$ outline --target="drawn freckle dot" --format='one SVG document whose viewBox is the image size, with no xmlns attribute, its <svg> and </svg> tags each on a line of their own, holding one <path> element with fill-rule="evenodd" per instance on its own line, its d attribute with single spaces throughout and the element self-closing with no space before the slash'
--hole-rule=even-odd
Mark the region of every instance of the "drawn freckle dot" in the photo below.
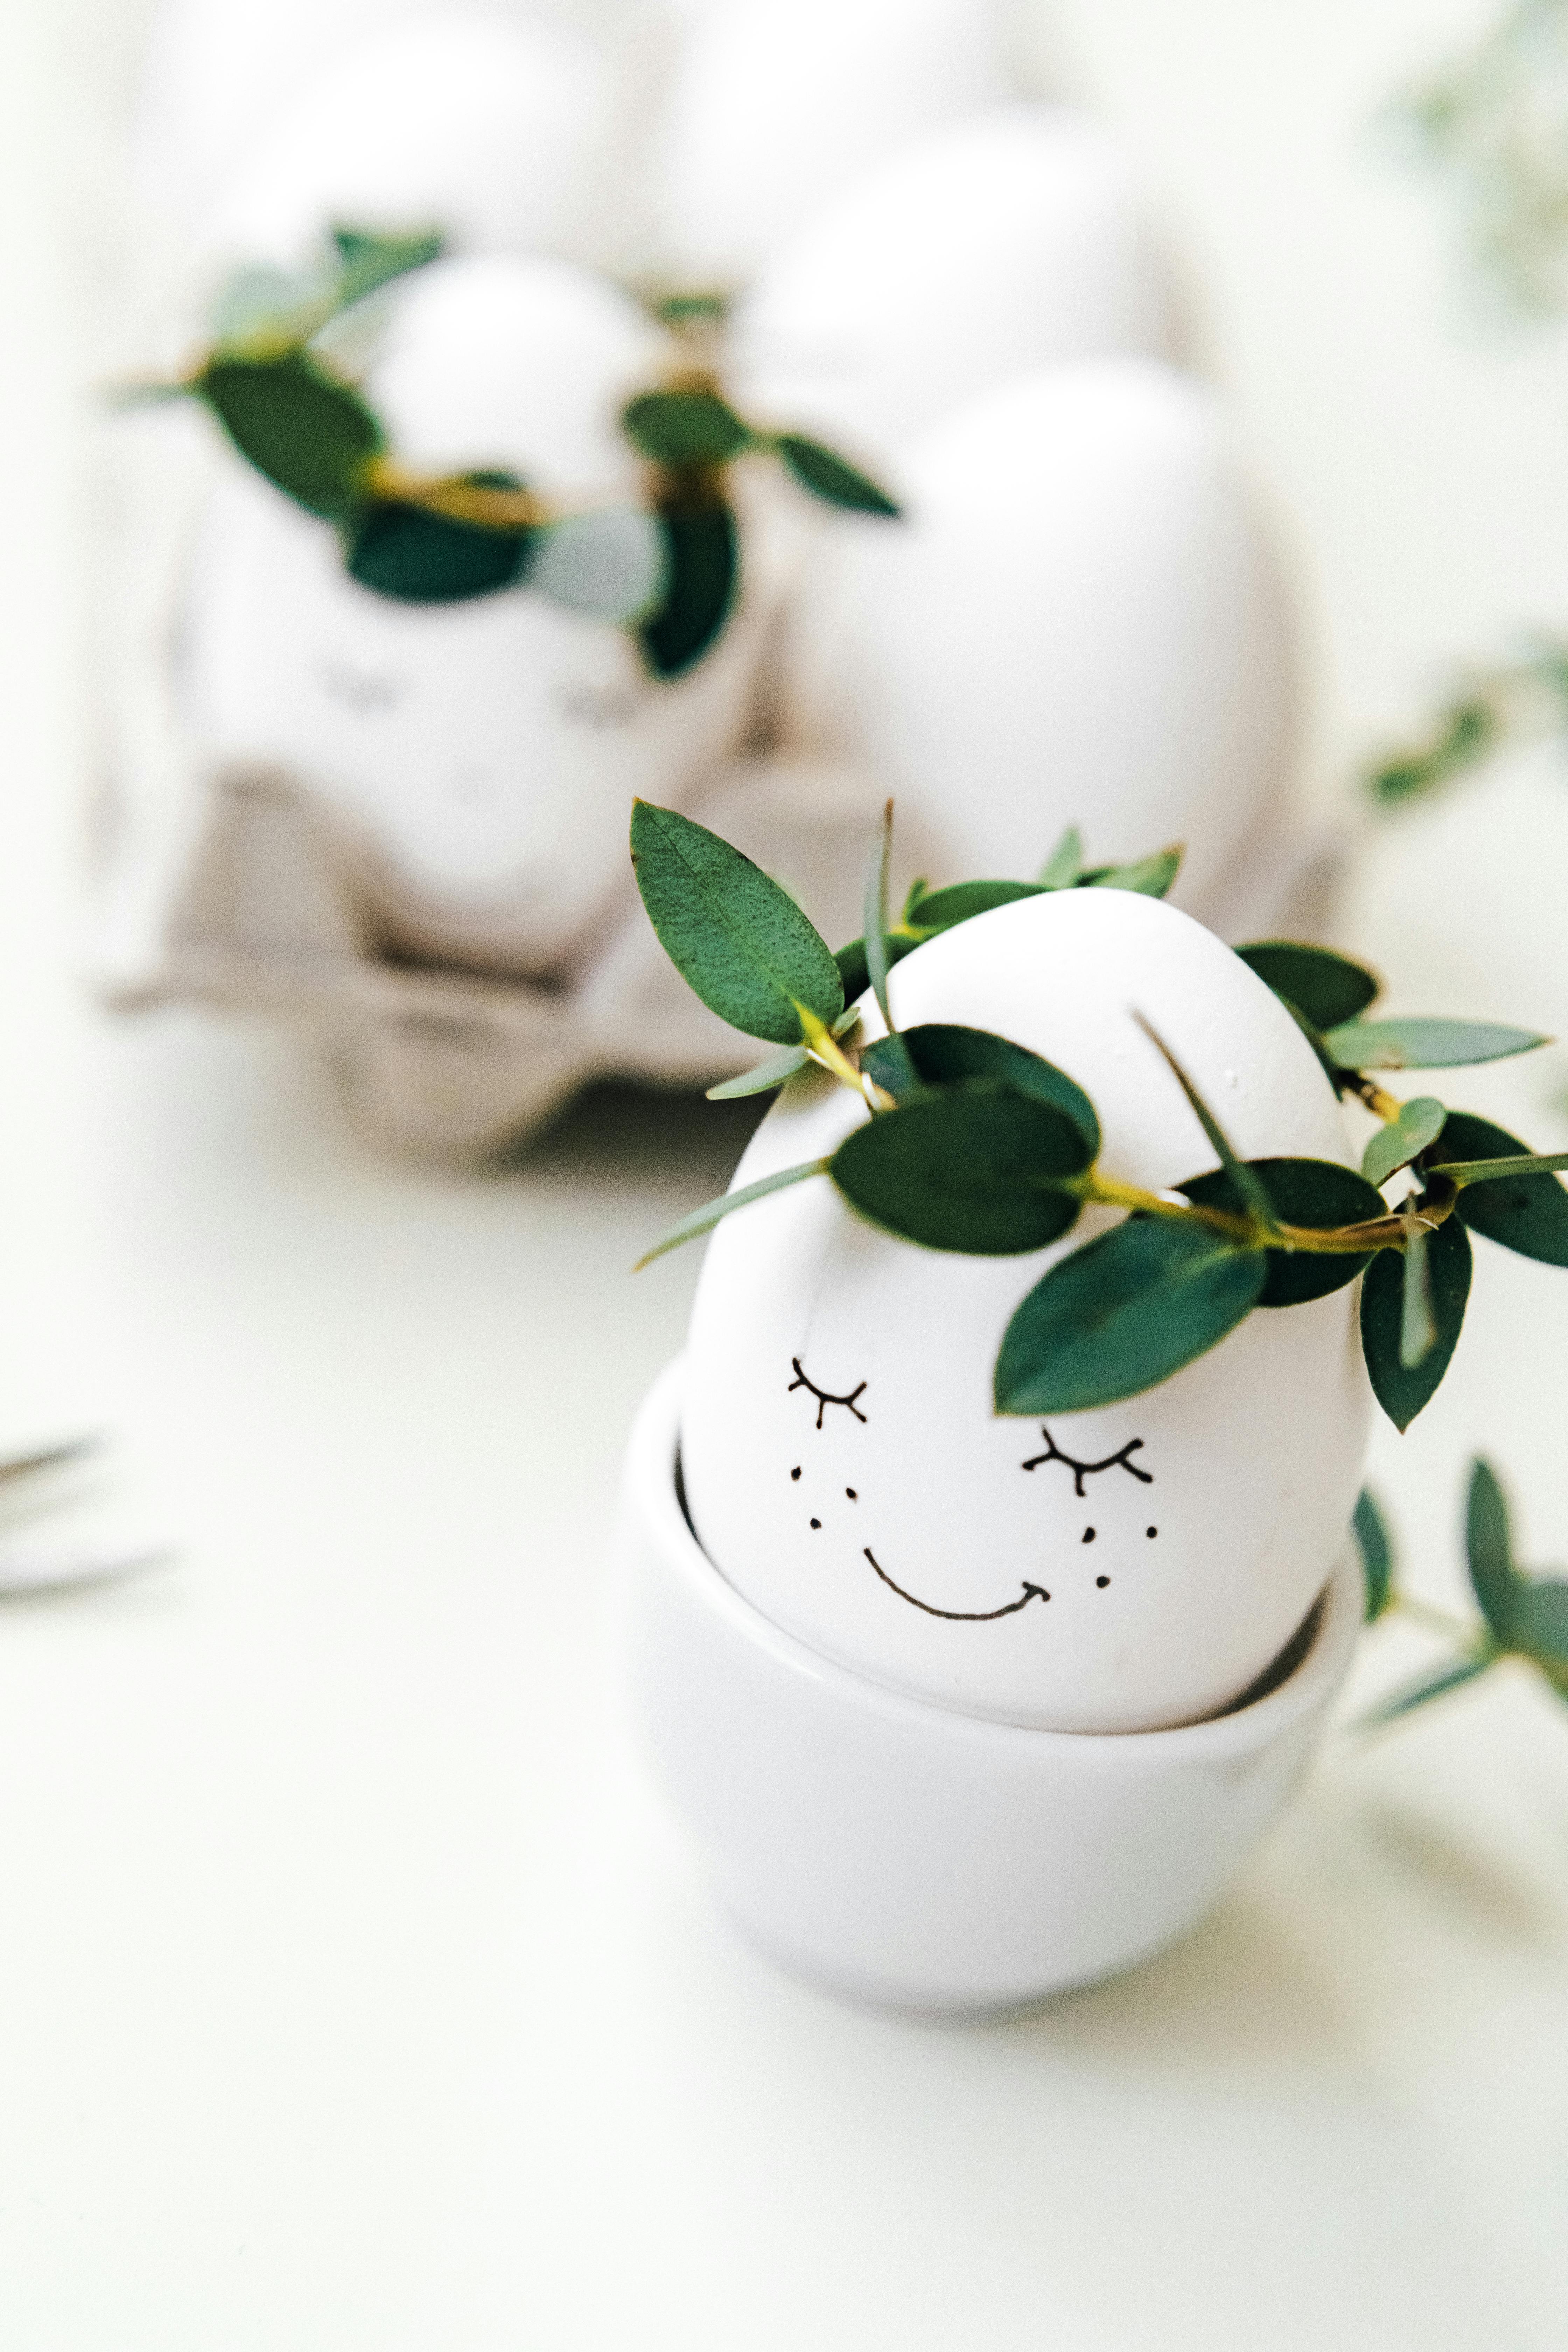
<svg viewBox="0 0 1568 2352">
<path fill-rule="evenodd" d="M 1110 1585 L 1110 1578 L 1103 1575 L 1097 1578 L 1096 1581 L 1098 1589 L 1104 1589 Z"/>
<path fill-rule="evenodd" d="M 815 1530 L 820 1529 L 821 1524 L 819 1519 L 813 1517 L 810 1522 L 811 1528 Z"/>
<path fill-rule="evenodd" d="M 847 1487 L 845 1491 L 847 1498 L 853 1500 L 858 1499 L 857 1491 L 851 1488 Z"/>
<path fill-rule="evenodd" d="M 793 1481 L 798 1481 L 802 1475 L 801 1467 L 797 1466 L 793 1468 L 790 1475 Z"/>
<path fill-rule="evenodd" d="M 1081 1541 L 1085 1543 L 1090 1543 L 1096 1539 L 1096 1529 L 1092 1527 L 1085 1529 Z"/>
<path fill-rule="evenodd" d="M 1158 1529 L 1155 1526 L 1151 1526 L 1146 1528 L 1146 1538 L 1152 1538 L 1157 1537 Z"/>
</svg>

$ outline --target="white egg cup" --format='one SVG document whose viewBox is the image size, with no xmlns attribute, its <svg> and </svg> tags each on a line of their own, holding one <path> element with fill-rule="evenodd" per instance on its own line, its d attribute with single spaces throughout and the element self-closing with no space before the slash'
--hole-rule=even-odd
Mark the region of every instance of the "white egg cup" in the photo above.
<svg viewBox="0 0 1568 2352">
<path fill-rule="evenodd" d="M 1220 1895 L 1297 1787 L 1348 1667 L 1362 1617 L 1360 1573 L 1347 1550 L 1300 1634 L 1251 1697 L 1210 1720 L 1151 1733 L 1076 1734 L 1013 1727 L 904 1696 L 826 1661 L 745 1601 L 701 1551 L 681 1507 L 678 1454 L 681 1367 L 677 1360 L 649 1391 L 629 1442 L 620 1541 L 626 1676 L 639 1743 L 666 1797 L 702 1852 L 719 1900 L 747 1938 L 792 1972 L 848 1997 L 921 2012 L 978 2013 L 1026 2004 L 1136 1966 L 1194 1927 Z"/>
</svg>

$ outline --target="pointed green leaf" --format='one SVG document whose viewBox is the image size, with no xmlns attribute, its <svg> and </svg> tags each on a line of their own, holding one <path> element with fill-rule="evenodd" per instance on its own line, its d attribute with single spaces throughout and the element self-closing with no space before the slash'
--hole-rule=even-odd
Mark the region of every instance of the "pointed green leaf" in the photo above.
<svg viewBox="0 0 1568 2352">
<path fill-rule="evenodd" d="M 1468 1236 L 1457 1217 L 1450 1216 L 1428 1236 L 1426 1253 L 1436 1339 L 1419 1365 L 1405 1366 L 1400 1358 L 1405 1283 L 1402 1252 L 1381 1249 L 1364 1276 L 1361 1305 L 1361 1328 L 1363 1351 L 1374 1393 L 1387 1415 L 1403 1432 L 1430 1400 L 1447 1368 L 1461 1329 L 1471 1275 L 1471 1258 Z"/>
<path fill-rule="evenodd" d="M 1385 762 L 1368 778 L 1373 797 L 1385 804 L 1402 802 L 1460 773 L 1483 759 L 1494 748 L 1501 729 L 1501 716 L 1483 696 L 1456 704 L 1444 717 L 1429 743 Z"/>
<path fill-rule="evenodd" d="M 706 1089 L 706 1098 L 713 1101 L 742 1098 L 777 1088 L 805 1068 L 810 1058 L 806 1047 L 803 1045 L 767 1056 L 746 1071 Z"/>
<path fill-rule="evenodd" d="M 1141 1012 L 1133 1008 L 1132 1018 L 1155 1046 L 1182 1089 L 1248 1214 L 1271 1232 L 1277 1228 L 1278 1217 L 1267 1186 L 1254 1166 L 1242 1161 L 1195 1085 L 1155 1028 Z"/>
<path fill-rule="evenodd" d="M 517 586 L 527 572 L 534 534 L 525 528 L 495 529 L 458 520 L 406 502 L 382 500 L 360 509 L 345 531 L 346 564 L 350 574 L 363 586 L 390 599 L 416 604 L 441 604 L 465 601 Z M 486 476 L 485 486 L 517 488 L 516 478 Z"/>
<path fill-rule="evenodd" d="M 777 1192 L 814 1176 L 829 1173 L 830 1162 L 826 1158 L 782 1171 L 742 1189 L 726 1192 L 681 1220 L 637 1262 L 634 1271 L 639 1271 L 663 1255 L 708 1232 L 731 1213 Z"/>
<path fill-rule="evenodd" d="M 1466 1553 L 1471 1586 L 1491 1633 L 1500 1646 L 1511 1645 L 1515 1615 L 1522 1583 L 1513 1564 L 1506 1499 L 1494 1472 L 1482 1458 L 1472 1463 L 1466 1506 Z"/>
<path fill-rule="evenodd" d="M 353 388 L 323 373 L 304 352 L 292 350 L 264 359 L 215 358 L 194 386 L 217 418 L 240 455 L 279 488 L 311 513 L 336 519 L 354 507 L 364 471 L 384 445 L 379 424 Z"/>
<path fill-rule="evenodd" d="M 1238 948 L 1237 956 L 1277 994 L 1289 1001 L 1319 1032 L 1352 1021 L 1378 996 L 1381 983 L 1368 969 L 1327 949 L 1301 943 L 1270 940 Z"/>
<path fill-rule="evenodd" d="M 847 1000 L 852 1002 L 863 995 L 871 985 L 865 940 L 859 938 L 837 951 L 836 958 Z M 889 969 L 923 942 L 923 937 L 892 932 L 886 935 L 886 952 Z"/>
<path fill-rule="evenodd" d="M 1121 865 L 1100 867 L 1081 873 L 1076 887 L 1110 887 L 1163 899 L 1177 877 L 1184 853 L 1182 845 L 1173 845 L 1140 860 Z"/>
<path fill-rule="evenodd" d="M 749 428 L 722 397 L 707 389 L 649 392 L 632 400 L 621 413 L 624 429 L 640 453 L 656 463 L 678 470 L 721 466 L 738 454 L 751 441 Z"/>
<path fill-rule="evenodd" d="M 1539 1578 L 1525 1582 L 1517 1596 L 1512 1622 L 1512 1646 L 1532 1659 L 1564 1695 L 1568 1695 L 1568 1583 L 1559 1579 Z"/>
<path fill-rule="evenodd" d="M 1403 1254 L 1403 1283 L 1399 1347 L 1399 1363 L 1405 1371 L 1417 1370 L 1436 1345 L 1438 1336 L 1426 1251 L 1427 1229 L 1411 1213 L 1405 1217 L 1406 1240 Z"/>
<path fill-rule="evenodd" d="M 1043 885 L 1005 880 L 980 880 L 948 886 L 921 898 L 915 919 L 921 930 L 929 933 L 943 930 L 999 907 L 1043 894 Z"/>
<path fill-rule="evenodd" d="M 320 273 L 291 274 L 268 266 L 237 270 L 222 287 L 208 320 L 212 343 L 225 357 L 253 361 L 275 355 L 306 341 L 331 315 L 335 304 L 338 290 Z"/>
<path fill-rule="evenodd" d="M 917 1083 L 938 1087 L 968 1079 L 989 1079 L 1050 1106 L 1066 1116 L 1077 1129 L 1083 1144 L 1079 1167 L 1088 1168 L 1098 1156 L 1101 1145 L 1099 1121 L 1090 1099 L 1067 1075 L 1033 1052 L 993 1034 L 953 1024 L 923 1024 L 901 1033 L 901 1042 L 912 1065 Z M 872 1060 L 880 1048 L 872 1045 L 861 1055 L 862 1067 L 870 1066 L 879 1084 L 889 1083 Z"/>
<path fill-rule="evenodd" d="M 659 607 L 638 629 L 638 641 L 651 674 L 667 680 L 682 676 L 700 660 L 723 631 L 739 589 L 739 543 L 733 514 L 722 504 L 664 510 L 658 519 L 664 541 L 665 596 Z"/>
<path fill-rule="evenodd" d="M 795 434 L 780 434 L 773 443 L 789 473 L 800 486 L 816 498 L 840 509 L 897 520 L 902 511 L 897 502 L 868 476 L 818 443 Z"/>
<path fill-rule="evenodd" d="M 868 872 L 863 895 L 864 947 L 868 975 L 884 1022 L 890 1035 L 896 1028 L 888 1000 L 888 977 L 889 967 L 887 947 L 889 873 L 892 834 L 893 803 L 890 798 L 885 805 L 877 844 Z"/>
<path fill-rule="evenodd" d="M 1455 1212 L 1469 1228 L 1518 1253 L 1547 1264 L 1568 1266 L 1568 1191 L 1551 1172 L 1515 1173 L 1468 1186 L 1461 1192 Z M 1453 1161 L 1475 1165 L 1529 1155 L 1529 1147 L 1500 1128 L 1470 1113 L 1449 1111 L 1437 1150 L 1429 1156 L 1434 1166 Z"/>
<path fill-rule="evenodd" d="M 1038 877 L 1039 887 L 1047 890 L 1072 887 L 1077 884 L 1083 871 L 1083 845 L 1080 832 L 1075 824 L 1065 829 Z"/>
<path fill-rule="evenodd" d="M 1397 1117 L 1384 1125 L 1369 1141 L 1363 1160 L 1362 1173 L 1370 1184 L 1380 1187 L 1425 1151 L 1441 1134 L 1447 1115 L 1444 1105 L 1433 1097 L 1416 1097 L 1403 1105 Z"/>
<path fill-rule="evenodd" d="M 1268 1158 L 1249 1163 L 1266 1189 L 1281 1223 L 1319 1230 L 1362 1223 L 1387 1213 L 1382 1197 L 1361 1176 L 1337 1163 L 1309 1159 Z M 1368 1253 L 1332 1255 L 1276 1249 L 1267 1251 L 1268 1271 L 1258 1306 L 1282 1308 L 1328 1295 L 1352 1282 L 1368 1262 Z M 1245 1213 L 1242 1199 L 1224 1169 L 1183 1182 L 1178 1189 L 1196 1204 L 1237 1214 Z"/>
<path fill-rule="evenodd" d="M 439 258 L 445 245 L 439 231 L 384 235 L 344 226 L 334 226 L 331 234 L 342 265 L 338 301 L 344 309 L 394 280 Z"/>
<path fill-rule="evenodd" d="M 1080 1212 L 1077 1195 L 1060 1187 L 1084 1168 L 1083 1139 L 1060 1110 L 988 1081 L 968 1081 L 911 1098 L 852 1131 L 832 1158 L 832 1174 L 851 1204 L 879 1225 L 926 1247 L 984 1255 L 1016 1255 L 1042 1247 L 1069 1229 Z"/>
<path fill-rule="evenodd" d="M 1489 1655 L 1467 1658 L 1432 1672 L 1426 1672 L 1357 1718 L 1356 1728 L 1365 1730 L 1382 1727 L 1470 1683 L 1496 1661 Z"/>
<path fill-rule="evenodd" d="M 1258 1299 L 1266 1272 L 1264 1252 L 1239 1248 L 1200 1225 L 1152 1218 L 1134 1218 L 1078 1248 L 1047 1272 L 1016 1310 L 1005 1335 L 994 1374 L 995 1408 L 1002 1413 L 1033 1414 L 1093 1409 L 1147 1391 L 1213 1347 L 1243 1319 Z"/>
<path fill-rule="evenodd" d="M 1370 1490 L 1363 1489 L 1359 1496 L 1352 1523 L 1362 1559 L 1365 1593 L 1364 1620 L 1373 1622 L 1386 1610 L 1393 1592 L 1394 1569 L 1393 1547 L 1386 1524 Z"/>
<path fill-rule="evenodd" d="M 634 805 L 631 832 L 632 856 L 641 896 L 660 942 L 696 994 L 723 1019 L 743 1032 L 775 1044 L 795 1045 L 802 1039 L 797 998 L 829 1025 L 845 1011 L 838 970 L 824 940 L 785 892 L 743 855 L 711 833 L 675 812 L 638 800 Z"/>
<path fill-rule="evenodd" d="M 635 507 L 605 509 L 564 517 L 536 532 L 529 575 L 530 587 L 556 604 L 625 626 L 635 625 L 663 608 L 668 593 L 668 538 L 660 518 Z"/>
<path fill-rule="evenodd" d="M 915 920 L 915 910 L 921 901 L 930 893 L 930 886 L 926 877 L 918 877 L 911 884 L 904 904 L 901 919 L 905 926 L 910 926 Z"/>
<path fill-rule="evenodd" d="M 1497 1024 L 1419 1018 L 1365 1023 L 1352 1020 L 1331 1028 L 1323 1038 L 1326 1047 L 1342 1067 L 1355 1070 L 1453 1066 L 1506 1058 L 1551 1042 L 1536 1034 Z"/>
<path fill-rule="evenodd" d="M 859 1067 L 880 1088 L 899 1102 L 921 1089 L 922 1083 L 900 1032 L 869 1043 L 859 1054 Z"/>
</svg>

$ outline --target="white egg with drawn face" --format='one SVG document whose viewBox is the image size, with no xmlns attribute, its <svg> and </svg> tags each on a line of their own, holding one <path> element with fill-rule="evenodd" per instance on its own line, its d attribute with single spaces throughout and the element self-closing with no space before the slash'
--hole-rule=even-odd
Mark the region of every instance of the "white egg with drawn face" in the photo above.
<svg viewBox="0 0 1568 2352">
<path fill-rule="evenodd" d="M 1189 845 L 1177 901 L 1203 913 L 1254 832 L 1268 823 L 1288 778 L 1296 736 L 1293 629 L 1283 591 L 1213 394 L 1158 362 L 1120 359 L 1046 369 L 987 393 L 907 446 L 891 473 L 907 511 L 896 529 L 850 520 L 817 542 L 792 600 L 781 706 L 787 741 L 862 760 L 947 849 L 946 875 L 1021 876 L 1035 872 L 1067 824 L 1078 824 L 1095 858 L 1125 859 L 1179 840 Z"/>
<path fill-rule="evenodd" d="M 179 644 L 182 710 L 204 765 L 282 771 L 336 822 L 361 889 L 392 944 L 421 955 L 525 974 L 558 973 L 594 946 L 604 913 L 624 895 L 626 828 L 636 795 L 679 806 L 742 739 L 774 587 L 767 536 L 746 523 L 742 597 L 718 646 L 681 679 L 652 680 L 624 629 L 555 605 L 526 586 L 446 605 L 403 603 L 360 587 L 346 572 L 335 534 L 236 463 L 214 492 L 190 572 Z M 561 263 L 489 257 L 437 264 L 395 292 L 388 336 L 367 388 L 402 460 L 436 470 L 501 466 L 544 489 L 621 500 L 634 494 L 637 470 L 615 423 L 620 404 L 645 376 L 652 342 L 646 322 L 625 297 Z"/>
<path fill-rule="evenodd" d="M 1173 340 L 1173 306 L 1163 266 L 1147 230 L 1131 169 L 1116 143 L 1090 119 L 1069 109 L 1019 103 L 977 114 L 906 147 L 816 212 L 768 265 L 735 310 L 731 336 L 733 383 L 748 413 L 834 439 L 874 459 L 992 384 L 1046 365 L 1118 354 L 1168 355 Z"/>
<path fill-rule="evenodd" d="M 1357 1341 L 1354 1286 L 1300 1307 L 1256 1310 L 1215 1348 L 1150 1391 L 1095 1411 L 1023 1420 L 993 1412 L 992 1370 L 1009 1316 L 1047 1268 L 1117 1220 L 1092 1209 L 1064 1241 L 1020 1257 L 980 1258 L 919 1249 L 859 1220 L 824 1177 L 738 1210 L 712 1234 L 697 1290 L 686 1366 L 680 1457 L 688 1510 L 708 1558 L 762 1613 L 824 1655 L 888 1685 L 971 1715 L 1065 1731 L 1132 1731 L 1201 1718 L 1230 1705 L 1286 1648 L 1321 1592 L 1343 1542 L 1361 1479 L 1370 1400 Z M 1214 1154 L 1168 1067 L 1131 1016 L 1141 1007 L 1154 1020 L 1245 1155 L 1349 1160 L 1340 1111 L 1312 1053 L 1279 1002 L 1212 935 L 1171 908 L 1131 894 L 1083 889 L 1022 902 L 963 925 L 905 958 L 890 979 L 895 1020 L 985 1027 L 1046 1055 L 1086 1089 L 1100 1113 L 1104 1170 L 1149 1190 L 1166 1187 L 1214 1166 Z M 866 1113 L 848 1091 L 812 1078 L 785 1092 L 742 1159 L 734 1186 L 826 1154 Z"/>
</svg>

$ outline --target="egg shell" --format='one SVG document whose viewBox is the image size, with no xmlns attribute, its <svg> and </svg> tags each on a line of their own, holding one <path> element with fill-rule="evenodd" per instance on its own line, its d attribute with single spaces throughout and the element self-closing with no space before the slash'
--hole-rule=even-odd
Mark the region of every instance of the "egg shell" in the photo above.
<svg viewBox="0 0 1568 2352">
<path fill-rule="evenodd" d="M 856 181 L 775 256 L 735 314 L 733 382 L 750 413 L 858 444 L 868 455 L 888 449 L 1000 380 L 1050 363 L 1124 353 L 1166 354 L 1173 340 L 1172 309 L 1162 267 L 1144 226 L 1131 174 L 1119 147 L 1085 116 L 1064 108 L 1018 104 L 980 114 L 924 138 Z"/>
<path fill-rule="evenodd" d="M 1360 1485 L 1369 1410 L 1352 1287 L 1297 1308 L 1255 1311 L 1215 1349 L 1151 1391 L 1096 1411 L 1026 1419 L 994 1414 L 992 1370 L 1010 1315 L 1048 1266 L 1119 1220 L 1099 1208 L 1048 1250 L 1000 1259 L 925 1251 L 874 1228 L 822 1177 L 736 1211 L 710 1236 L 691 1318 L 680 1442 L 685 1496 L 708 1558 L 763 1615 L 826 1656 L 888 1685 L 977 1717 L 1067 1731 L 1133 1731 L 1202 1718 L 1226 1706 L 1279 1655 L 1326 1583 Z M 895 968 L 890 1000 L 900 1026 L 934 1020 L 990 1029 L 1047 1056 L 1088 1090 L 1103 1124 L 1102 1168 L 1142 1188 L 1164 1188 L 1214 1165 L 1215 1155 L 1169 1069 L 1131 1016 L 1138 1007 L 1154 1020 L 1245 1155 L 1349 1159 L 1339 1108 L 1311 1051 L 1283 1007 L 1226 947 L 1178 910 L 1131 893 L 1084 889 L 1017 903 L 942 934 Z M 785 1091 L 740 1162 L 734 1188 L 829 1152 L 867 1113 L 849 1091 L 813 1076 Z"/>
<path fill-rule="evenodd" d="M 742 283 L 795 231 L 805 216 L 869 167 L 927 131 L 1012 95 L 994 12 L 983 0 L 711 0 L 693 8 L 670 81 L 652 154 L 659 258 L 669 275 L 695 282 Z"/>
<path fill-rule="evenodd" d="M 332 222 L 380 228 L 438 226 L 458 247 L 550 252 L 567 247 L 592 204 L 594 174 L 604 167 L 614 110 L 604 61 L 590 41 L 562 27 L 478 16 L 408 23 L 357 44 L 299 88 L 230 173 L 203 218 L 199 242 L 211 275 L 240 264 L 300 265 Z"/>
<path fill-rule="evenodd" d="M 867 761 L 896 797 L 951 844 L 942 878 L 1032 874 L 1070 822 L 1100 862 L 1141 856 L 1176 840 L 1189 846 L 1178 898 L 1201 913 L 1244 842 L 1282 793 L 1294 751 L 1296 703 L 1292 634 L 1287 603 L 1213 395 L 1157 361 L 1122 359 L 1043 370 L 986 394 L 909 446 L 892 473 L 907 509 L 899 526 L 851 520 L 816 545 L 793 604 L 780 701 L 786 740 Z"/>
</svg>

